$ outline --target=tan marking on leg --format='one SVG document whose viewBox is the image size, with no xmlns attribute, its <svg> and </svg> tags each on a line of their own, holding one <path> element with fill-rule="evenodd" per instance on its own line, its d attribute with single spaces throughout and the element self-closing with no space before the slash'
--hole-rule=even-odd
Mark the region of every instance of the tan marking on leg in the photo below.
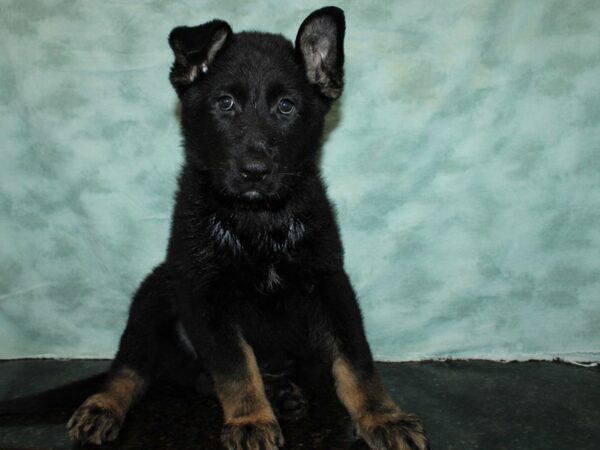
<svg viewBox="0 0 600 450">
<path fill-rule="evenodd" d="M 250 423 L 260 423 L 271 422 L 276 419 L 266 396 L 263 383 L 253 350 L 242 338 L 239 343 L 245 356 L 246 375 L 245 379 L 233 380 L 223 375 L 215 375 L 215 390 L 223 408 L 224 416 L 227 423 L 239 425 Z"/>
<path fill-rule="evenodd" d="M 361 380 L 349 363 L 343 357 L 339 357 L 334 361 L 333 368 L 333 372 L 336 383 L 337 392 L 340 399 L 351 415 L 356 420 L 369 420 L 369 416 L 375 406 L 378 411 L 395 412 L 398 408 L 383 387 L 377 375 L 367 380 Z"/>
<path fill-rule="evenodd" d="M 374 448 L 382 448 L 381 445 L 388 445 L 379 441 L 381 433 L 374 433 L 375 429 L 382 431 L 388 441 L 394 443 L 394 449 L 401 450 L 410 450 L 414 448 L 410 442 L 414 443 L 419 450 L 428 448 L 428 443 L 421 426 L 413 415 L 403 412 L 393 401 L 383 386 L 377 375 L 362 380 L 344 357 L 337 357 L 334 362 L 332 370 L 336 383 L 336 389 L 339 397 L 358 427 L 359 434 Z"/>
<path fill-rule="evenodd" d="M 119 412 L 123 418 L 134 402 L 140 398 L 145 388 L 145 381 L 132 369 L 125 367 L 120 369 L 110 380 L 104 392 L 96 394 L 99 403 L 103 403 L 107 406 L 110 406 L 112 410 Z"/>
<path fill-rule="evenodd" d="M 245 359 L 245 376 L 235 378 L 221 374 L 214 374 L 215 390 L 223 408 L 225 423 L 221 436 L 222 443 L 228 450 L 244 448 L 250 450 L 275 450 L 283 446 L 284 442 L 281 430 L 266 396 L 263 383 L 253 350 L 241 337 L 240 343 Z"/>
<path fill-rule="evenodd" d="M 340 399 L 350 414 L 355 420 L 360 416 L 360 412 L 365 410 L 367 398 L 364 392 L 361 388 L 358 380 L 353 370 L 345 359 L 338 357 L 334 362 L 332 371 L 335 379 L 337 393 Z"/>
<path fill-rule="evenodd" d="M 70 437 L 76 441 L 97 444 L 115 439 L 127 412 L 133 403 L 140 398 L 146 388 L 146 383 L 141 376 L 132 369 L 123 367 L 111 376 L 103 391 L 90 396 L 74 413 L 67 425 Z"/>
</svg>

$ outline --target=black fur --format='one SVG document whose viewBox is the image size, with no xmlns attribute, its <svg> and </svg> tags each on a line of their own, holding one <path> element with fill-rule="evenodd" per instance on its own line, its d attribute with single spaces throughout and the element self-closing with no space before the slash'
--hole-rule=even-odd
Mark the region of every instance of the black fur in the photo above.
<svg viewBox="0 0 600 450">
<path fill-rule="evenodd" d="M 357 300 L 343 266 L 343 250 L 332 206 L 327 198 L 318 165 L 325 115 L 342 92 L 345 24 L 342 11 L 331 6 L 312 13 L 300 27 L 295 47 L 283 36 L 252 32 L 234 34 L 227 23 L 216 20 L 199 26 L 175 28 L 168 39 L 176 58 L 169 77 L 180 99 L 185 161 L 179 180 L 166 259 L 144 280 L 133 301 L 128 321 L 111 372 L 115 378 L 126 367 L 125 385 L 136 374 L 145 386 L 160 377 L 187 378 L 192 385 L 203 372 L 226 383 L 251 379 L 251 364 L 241 342 L 248 343 L 261 367 L 279 368 L 293 360 L 298 373 L 317 360 L 329 371 L 336 360 L 344 359 L 351 368 L 351 380 L 337 380 L 348 399 L 367 397 L 364 411 L 349 409 L 355 420 L 389 415 L 390 403 L 378 410 L 380 390 L 371 387 L 377 379 Z M 223 439 L 228 448 L 275 448 L 282 443 L 277 421 L 264 425 L 241 393 L 239 398 L 221 400 L 243 404 L 247 411 L 229 419 Z M 376 430 L 388 430 L 390 443 L 376 447 L 389 449 L 418 448 L 411 437 L 405 438 L 406 448 L 399 445 L 407 431 L 383 420 Z M 81 411 L 71 421 L 72 436 L 81 441 L 95 443 L 115 437 L 114 427 L 104 435 L 91 435 L 78 422 Z M 93 406 L 84 410 L 90 424 Z M 236 419 L 252 426 L 238 429 Z"/>
</svg>

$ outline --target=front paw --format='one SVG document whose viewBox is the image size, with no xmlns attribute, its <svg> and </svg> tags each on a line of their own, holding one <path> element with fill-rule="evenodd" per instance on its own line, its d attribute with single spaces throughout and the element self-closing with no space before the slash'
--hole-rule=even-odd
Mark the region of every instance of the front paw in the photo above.
<svg viewBox="0 0 600 450">
<path fill-rule="evenodd" d="M 123 421 L 121 413 L 109 402 L 104 398 L 102 394 L 97 394 L 87 399 L 74 413 L 70 419 L 67 425 L 69 435 L 72 440 L 81 443 L 88 443 L 99 445 L 105 442 L 114 440 L 117 436 Z"/>
<path fill-rule="evenodd" d="M 363 417 L 357 422 L 358 433 L 367 443 L 374 450 L 429 450 L 430 448 L 428 439 L 425 435 L 422 427 L 414 415 L 405 413 L 400 411 L 374 414 Z"/>
<path fill-rule="evenodd" d="M 236 420 L 236 422 L 230 422 L 225 424 L 222 431 L 221 438 L 223 444 L 227 450 L 276 450 L 284 445 L 284 439 L 279 424 L 275 421 L 250 421 Z"/>
</svg>

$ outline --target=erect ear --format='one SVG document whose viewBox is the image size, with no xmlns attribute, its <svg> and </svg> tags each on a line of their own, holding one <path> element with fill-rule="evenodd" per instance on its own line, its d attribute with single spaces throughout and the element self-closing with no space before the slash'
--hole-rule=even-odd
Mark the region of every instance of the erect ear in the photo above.
<svg viewBox="0 0 600 450">
<path fill-rule="evenodd" d="M 232 33 L 230 26 L 224 21 L 214 20 L 195 27 L 178 27 L 172 30 L 169 36 L 169 43 L 174 53 L 175 59 L 171 69 L 170 80 L 177 91 L 190 84 L 202 73 L 207 73 L 216 55 L 225 45 Z"/>
<path fill-rule="evenodd" d="M 336 7 L 325 7 L 310 14 L 304 21 L 300 27 L 296 39 L 295 46 L 296 52 L 303 62 L 308 79 L 312 84 L 316 85 L 322 94 L 331 99 L 335 99 L 340 96 L 343 88 L 343 68 L 344 58 L 343 45 L 345 30 L 345 21 L 343 11 Z"/>
</svg>

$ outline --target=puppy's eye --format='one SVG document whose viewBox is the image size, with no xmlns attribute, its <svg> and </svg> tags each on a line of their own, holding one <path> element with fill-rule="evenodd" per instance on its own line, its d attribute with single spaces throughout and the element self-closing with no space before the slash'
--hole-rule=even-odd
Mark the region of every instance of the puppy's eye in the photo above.
<svg viewBox="0 0 600 450">
<path fill-rule="evenodd" d="M 217 101 L 219 109 L 223 111 L 227 111 L 231 110 L 234 105 L 234 98 L 228 95 L 224 95 L 224 96 L 219 97 L 218 101 Z"/>
<path fill-rule="evenodd" d="M 295 107 L 295 106 L 294 102 L 289 99 L 284 98 L 279 101 L 278 108 L 279 112 L 285 115 L 288 115 L 292 113 Z"/>
</svg>

